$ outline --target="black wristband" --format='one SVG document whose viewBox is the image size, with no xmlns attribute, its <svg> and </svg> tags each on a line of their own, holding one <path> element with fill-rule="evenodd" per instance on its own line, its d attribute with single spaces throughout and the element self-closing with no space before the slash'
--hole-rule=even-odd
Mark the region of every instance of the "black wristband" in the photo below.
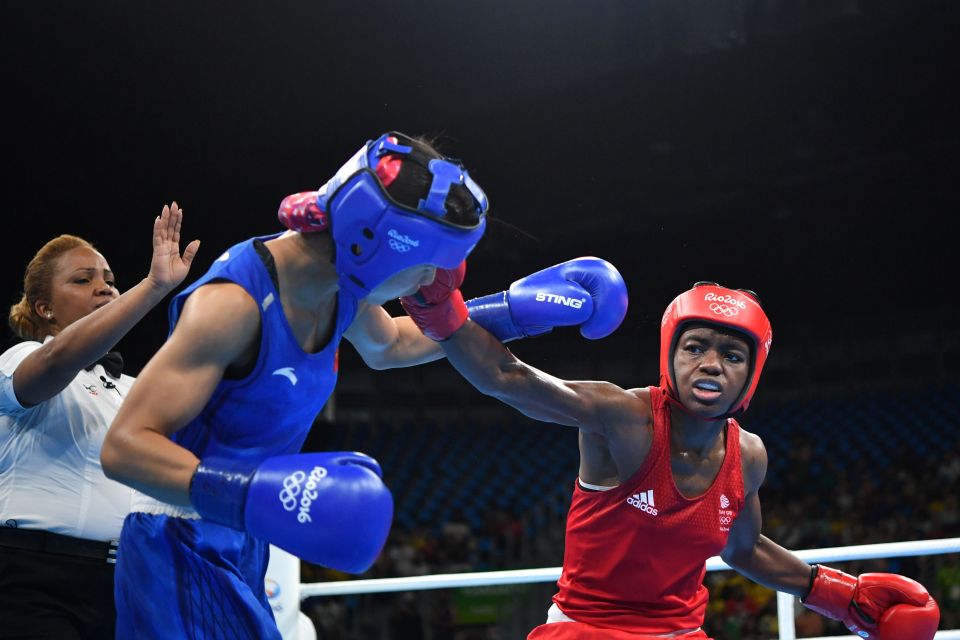
<svg viewBox="0 0 960 640">
<path fill-rule="evenodd" d="M 819 565 L 814 563 L 811 567 L 809 582 L 808 587 L 804 595 L 800 597 L 801 603 L 809 596 L 814 584 L 816 577 L 818 573 Z"/>
</svg>

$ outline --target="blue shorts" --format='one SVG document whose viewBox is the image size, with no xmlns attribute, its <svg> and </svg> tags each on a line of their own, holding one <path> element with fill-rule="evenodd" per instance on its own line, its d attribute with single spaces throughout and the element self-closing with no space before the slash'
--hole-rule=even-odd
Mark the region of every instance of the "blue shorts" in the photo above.
<svg viewBox="0 0 960 640">
<path fill-rule="evenodd" d="M 263 639 L 282 640 L 265 593 L 264 581 L 269 557 L 269 545 L 233 529 L 207 522 L 138 512 L 126 516 L 121 534 L 114 586 L 117 612 L 117 640 L 136 639 Z"/>
</svg>

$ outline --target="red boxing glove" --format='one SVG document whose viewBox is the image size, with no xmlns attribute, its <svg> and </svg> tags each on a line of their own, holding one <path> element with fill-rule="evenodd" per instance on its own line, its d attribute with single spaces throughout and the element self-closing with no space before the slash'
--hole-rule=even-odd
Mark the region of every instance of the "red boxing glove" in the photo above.
<svg viewBox="0 0 960 640">
<path fill-rule="evenodd" d="M 317 192 L 312 191 L 293 194 L 284 198 L 278 211 L 278 218 L 283 225 L 289 229 L 303 233 L 312 233 L 326 230 L 329 226 L 329 219 L 325 212 L 321 211 L 317 205 Z"/>
<path fill-rule="evenodd" d="M 446 340 L 464 324 L 468 316 L 468 311 L 459 288 L 464 280 L 466 265 L 465 261 L 453 269 L 437 269 L 435 279 L 431 284 L 420 287 L 417 293 L 400 298 L 402 307 L 420 329 L 424 335 L 436 341 Z"/>
<path fill-rule="evenodd" d="M 911 579 L 900 575 L 884 573 L 865 573 L 858 578 L 823 565 L 815 565 L 815 573 L 810 590 L 802 601 L 805 606 L 831 619 L 841 620 L 849 630 L 863 638 L 886 640 L 933 640 L 939 623 L 939 609 L 936 602 L 922 585 Z"/>
</svg>

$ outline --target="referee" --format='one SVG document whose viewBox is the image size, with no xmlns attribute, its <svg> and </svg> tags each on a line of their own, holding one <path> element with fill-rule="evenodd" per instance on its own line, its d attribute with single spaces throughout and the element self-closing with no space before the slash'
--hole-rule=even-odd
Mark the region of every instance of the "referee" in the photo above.
<svg viewBox="0 0 960 640">
<path fill-rule="evenodd" d="M 156 218 L 153 230 L 153 253 L 149 276 L 120 296 L 107 261 L 87 240 L 64 234 L 46 243 L 27 265 L 21 300 L 10 308 L 9 326 L 23 340 L 0 355 L 0 610 L 0 638 L 114 638 L 115 619 L 113 571 L 122 522 L 130 509 L 131 489 L 104 477 L 100 464 L 100 450 L 105 434 L 135 378 L 122 374 L 122 358 L 109 349 L 186 277 L 198 243 L 194 240 L 180 256 L 179 235 L 182 213 L 175 203 Z"/>
</svg>

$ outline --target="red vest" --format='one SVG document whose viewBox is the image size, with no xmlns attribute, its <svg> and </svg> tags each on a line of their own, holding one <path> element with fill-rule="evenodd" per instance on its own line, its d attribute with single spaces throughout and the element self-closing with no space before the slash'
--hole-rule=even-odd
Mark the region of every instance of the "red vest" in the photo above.
<svg viewBox="0 0 960 640">
<path fill-rule="evenodd" d="M 726 430 L 726 454 L 715 481 L 705 493 L 691 500 L 681 495 L 672 478 L 670 455 L 670 410 L 661 389 L 649 388 L 653 417 L 653 442 L 647 458 L 633 476 L 610 491 L 586 491 L 576 484 L 567 520 L 563 569 L 554 601 L 567 616 L 578 622 L 637 633 L 664 634 L 702 626 L 709 594 L 703 584 L 706 560 L 724 549 L 731 524 L 743 506 L 744 496 L 738 423 L 729 418 Z"/>
</svg>

